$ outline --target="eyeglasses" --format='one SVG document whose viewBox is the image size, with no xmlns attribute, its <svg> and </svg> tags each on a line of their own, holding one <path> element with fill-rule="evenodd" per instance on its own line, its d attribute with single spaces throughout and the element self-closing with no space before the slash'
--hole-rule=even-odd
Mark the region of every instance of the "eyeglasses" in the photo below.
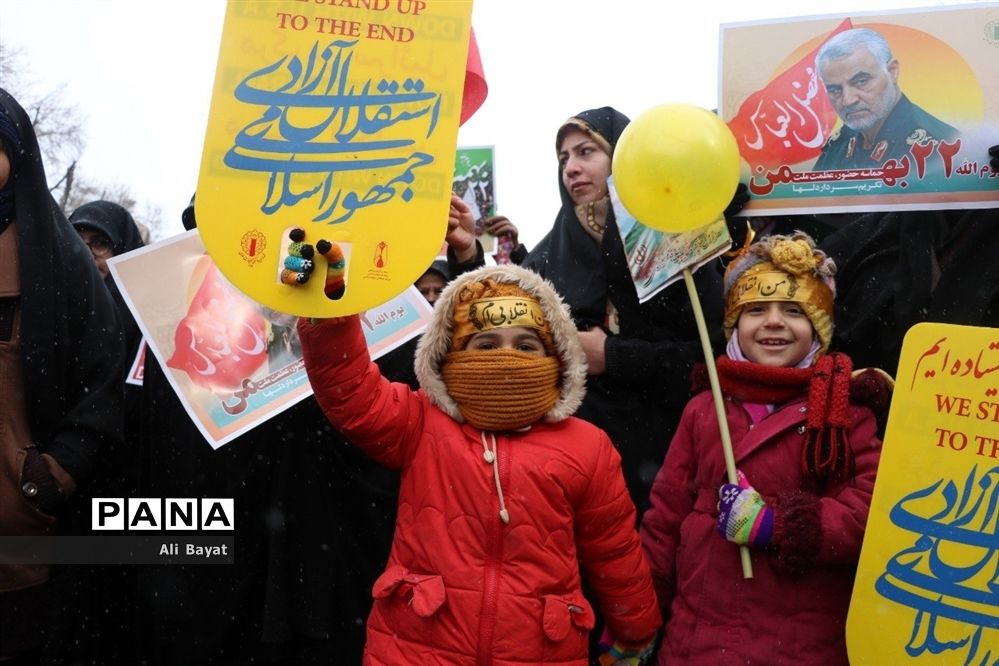
<svg viewBox="0 0 999 666">
<path fill-rule="evenodd" d="M 88 240 L 82 239 L 91 252 L 96 257 L 102 257 L 111 254 L 113 249 L 113 245 L 110 240 L 102 237 L 94 237 Z"/>
</svg>

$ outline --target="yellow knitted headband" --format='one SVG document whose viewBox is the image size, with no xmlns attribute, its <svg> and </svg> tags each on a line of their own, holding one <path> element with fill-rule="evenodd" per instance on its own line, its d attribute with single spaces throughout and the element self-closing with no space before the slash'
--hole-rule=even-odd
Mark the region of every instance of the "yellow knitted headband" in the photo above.
<svg viewBox="0 0 999 666">
<path fill-rule="evenodd" d="M 779 301 L 792 301 L 800 304 L 811 322 L 820 342 L 821 353 L 826 353 L 832 341 L 834 297 L 828 285 L 820 279 L 808 274 L 795 275 L 775 268 L 771 262 L 762 262 L 747 269 L 732 286 L 727 296 L 723 326 L 727 337 L 731 336 L 744 306 L 754 302 Z"/>
<path fill-rule="evenodd" d="M 478 333 L 500 328 L 523 327 L 538 331 L 544 339 L 550 337 L 550 329 L 538 300 L 526 296 L 504 296 L 483 298 L 460 304 L 455 308 L 454 317 L 455 324 L 452 340 L 457 341 Z"/>
<path fill-rule="evenodd" d="M 829 316 L 833 316 L 833 294 L 827 285 L 819 279 L 807 274 L 797 275 L 778 270 L 769 262 L 763 262 L 748 268 L 731 288 L 726 298 L 726 321 L 731 316 L 736 316 L 746 304 L 754 302 L 775 301 L 790 301 L 802 304 L 812 304 Z"/>
</svg>

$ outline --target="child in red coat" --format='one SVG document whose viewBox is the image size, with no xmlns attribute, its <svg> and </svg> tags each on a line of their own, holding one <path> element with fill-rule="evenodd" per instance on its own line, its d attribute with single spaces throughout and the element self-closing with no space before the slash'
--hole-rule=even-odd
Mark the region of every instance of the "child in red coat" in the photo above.
<svg viewBox="0 0 999 666">
<path fill-rule="evenodd" d="M 729 339 L 726 355 L 718 359 L 718 370 L 740 483 L 727 485 L 719 427 L 710 390 L 695 396 L 688 404 L 651 492 L 651 508 L 643 517 L 641 532 L 663 614 L 668 617 L 659 657 L 659 664 L 814 664 L 824 666 L 846 663 L 845 622 L 880 452 L 874 412 L 851 401 L 852 361 L 842 354 L 827 354 L 832 332 L 835 266 L 804 233 L 771 237 L 747 247 L 728 267 L 725 278 L 725 331 Z M 754 579 L 744 580 L 736 544 L 750 546 Z M 873 371 L 857 384 L 887 390 Z"/>
<path fill-rule="evenodd" d="M 566 306 L 548 283 L 526 269 L 505 265 L 467 273 L 449 284 L 435 305 L 433 319 L 418 345 L 416 369 L 422 390 L 388 382 L 369 359 L 357 316 L 298 324 L 305 362 L 315 395 L 330 421 L 358 446 L 386 466 L 402 471 L 396 530 L 387 569 L 373 586 L 374 604 L 368 624 L 365 664 L 522 666 L 529 664 L 586 665 L 588 638 L 595 616 L 581 590 L 581 568 L 599 601 L 603 615 L 623 654 L 649 647 L 662 621 L 634 522 L 634 508 L 624 483 L 618 454 L 602 430 L 571 416 L 582 400 L 586 374 L 585 358 Z"/>
</svg>

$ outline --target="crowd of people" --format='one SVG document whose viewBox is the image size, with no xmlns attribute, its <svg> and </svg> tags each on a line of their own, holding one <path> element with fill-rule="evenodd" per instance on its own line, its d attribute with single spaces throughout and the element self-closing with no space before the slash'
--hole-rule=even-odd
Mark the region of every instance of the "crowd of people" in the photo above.
<svg viewBox="0 0 999 666">
<path fill-rule="evenodd" d="M 424 335 L 371 363 L 357 317 L 299 321 L 297 330 L 314 395 L 215 451 L 205 443 L 153 354 L 146 354 L 142 386 L 125 382 L 142 337 L 107 268 L 107 259 L 143 246 L 141 230 L 125 207 L 97 200 L 64 215 L 51 200 L 32 123 L 15 99 L 0 89 L 0 435 L 0 536 L 87 535 L 90 497 L 233 497 L 238 515 L 234 565 L 62 566 L 0 564 L 0 663 L 18 666 L 45 664 L 588 664 L 847 663 L 844 624 L 878 464 L 887 400 L 906 330 L 922 320 L 999 327 L 998 209 L 898 212 L 756 221 L 738 251 L 695 272 L 696 287 L 710 331 L 739 480 L 727 483 L 718 416 L 701 374 L 704 355 L 684 285 L 672 285 L 642 304 L 637 297 L 608 193 L 614 149 L 630 119 L 611 106 L 584 110 L 554 129 L 560 205 L 550 232 L 531 250 L 519 243 L 514 223 L 499 215 L 485 229 L 513 240 L 509 264 L 487 265 L 468 206 L 455 195 L 449 212 L 447 259 L 436 260 L 415 283 L 434 310 Z M 858 47 L 882 58 L 871 35 L 852 35 L 820 55 L 823 77 L 833 84 Z M 736 546 L 748 547 L 756 580 L 743 583 Z M 726 212 L 732 227 L 747 196 L 741 187 Z M 856 128 L 866 147 L 879 128 Z M 182 226 L 197 227 L 192 198 Z M 481 314 L 515 302 L 501 317 Z"/>
</svg>

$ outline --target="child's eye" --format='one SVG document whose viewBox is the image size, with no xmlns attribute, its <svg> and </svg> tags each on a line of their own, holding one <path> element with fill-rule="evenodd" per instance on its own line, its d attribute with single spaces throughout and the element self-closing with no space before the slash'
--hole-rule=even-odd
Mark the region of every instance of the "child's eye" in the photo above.
<svg viewBox="0 0 999 666">
<path fill-rule="evenodd" d="M 803 308 L 797 305 L 792 305 L 785 307 L 785 313 L 793 315 L 805 315 Z"/>
<path fill-rule="evenodd" d="M 761 305 L 750 305 L 746 307 L 745 312 L 752 314 L 759 314 L 764 311 L 764 307 Z"/>
<path fill-rule="evenodd" d="M 538 351 L 538 346 L 530 343 L 522 343 L 518 346 L 518 350 L 524 352 L 529 352 Z"/>
</svg>

